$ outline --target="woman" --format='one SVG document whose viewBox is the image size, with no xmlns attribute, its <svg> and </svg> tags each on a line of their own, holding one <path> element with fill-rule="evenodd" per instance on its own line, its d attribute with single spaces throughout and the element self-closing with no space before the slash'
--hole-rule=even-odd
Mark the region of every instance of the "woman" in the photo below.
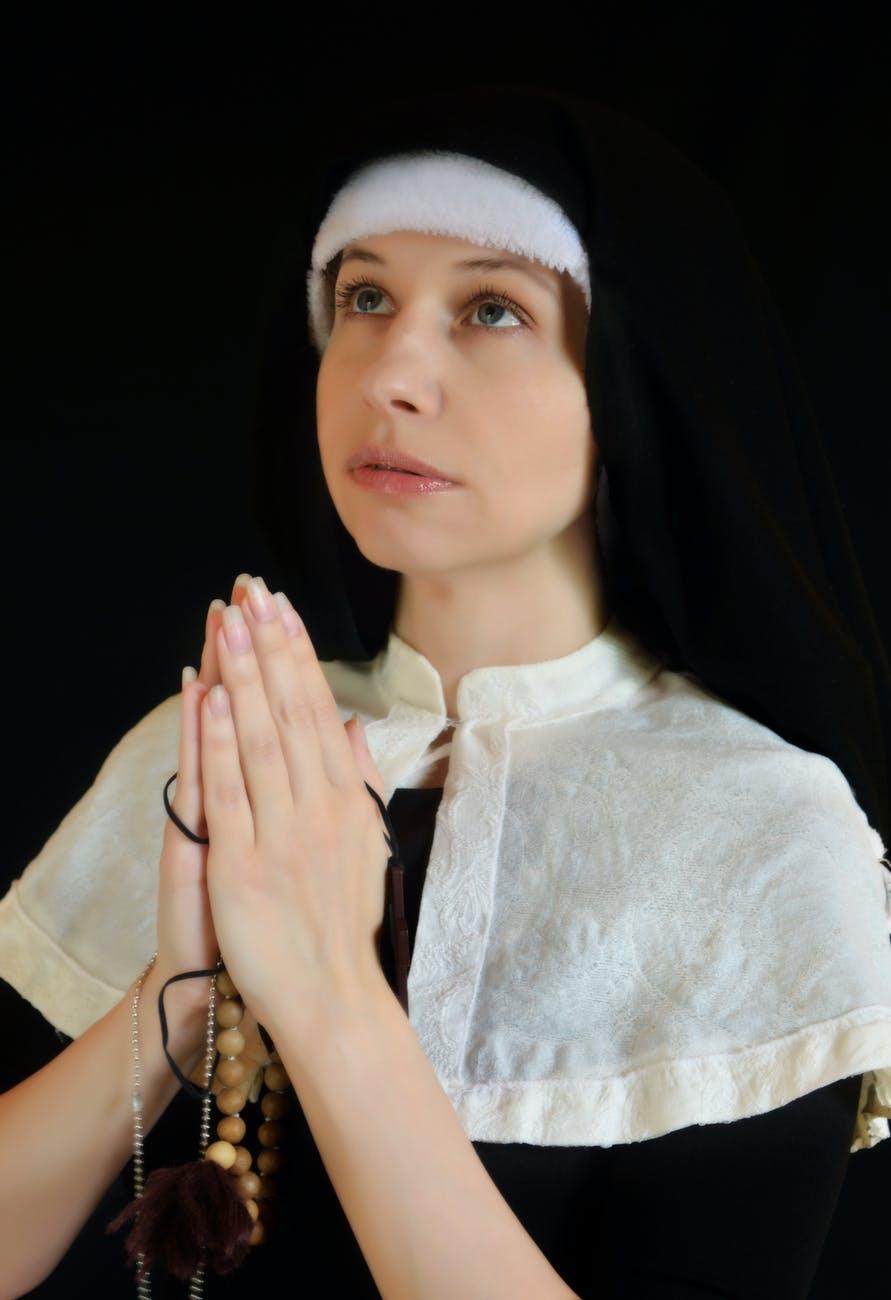
<svg viewBox="0 0 891 1300">
<path fill-rule="evenodd" d="M 887 834 L 887 790 L 878 714 L 887 707 L 886 668 L 777 327 L 720 199 L 690 168 L 629 124 L 570 100 L 516 93 L 499 110 L 471 99 L 401 109 L 329 146 L 307 219 L 308 323 L 318 353 L 318 462 L 284 421 L 305 313 L 288 295 L 271 347 L 260 447 L 263 515 L 283 550 L 297 546 L 294 607 L 253 578 L 225 611 L 211 609 L 200 680 L 139 725 L 3 908 L 8 976 L 70 1033 L 125 986 L 154 945 L 146 862 L 160 776 L 182 711 L 176 827 L 165 829 L 158 935 L 160 973 L 145 976 L 146 994 L 175 970 L 204 969 L 217 943 L 251 1014 L 270 1032 L 300 1100 L 277 1233 L 209 1294 L 246 1287 L 299 1232 L 302 1265 L 337 1295 L 431 1296 L 806 1295 L 851 1147 L 883 1136 L 879 1095 L 891 1058 L 891 998 L 879 832 Z M 413 940 L 408 1020 L 391 992 L 396 962 L 382 921 L 388 848 L 368 787 L 386 800 L 408 865 L 406 913 Z M 164 1105 L 158 1034 L 143 1005 L 146 1121 Z M 172 1030 L 191 1069 L 201 1056 L 187 980 Z M 78 859 L 88 863 L 97 906 L 63 897 Z M 122 821 L 137 868 L 125 875 L 109 812 L 128 793 Z M 133 998 L 126 998 L 99 1031 L 118 1042 Z M 123 1158 L 123 1128 L 115 1117 L 112 1166 Z M 202 817 L 212 937 L 203 896 Z M 351 1255 L 341 1207 L 362 1253 Z"/>
</svg>

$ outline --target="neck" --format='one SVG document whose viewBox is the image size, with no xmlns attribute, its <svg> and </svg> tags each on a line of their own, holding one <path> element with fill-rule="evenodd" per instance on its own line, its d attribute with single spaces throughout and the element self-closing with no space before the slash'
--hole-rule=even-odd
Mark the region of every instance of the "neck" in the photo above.
<svg viewBox="0 0 891 1300">
<path fill-rule="evenodd" d="M 442 679 L 448 716 L 457 717 L 457 689 L 462 676 L 475 668 L 540 662 L 568 655 L 599 635 L 607 621 L 601 577 L 590 529 L 580 520 L 579 527 L 564 535 L 559 548 L 532 554 L 505 566 L 495 566 L 446 574 L 406 574 L 400 582 L 394 625 L 394 632 L 432 663 Z"/>
</svg>

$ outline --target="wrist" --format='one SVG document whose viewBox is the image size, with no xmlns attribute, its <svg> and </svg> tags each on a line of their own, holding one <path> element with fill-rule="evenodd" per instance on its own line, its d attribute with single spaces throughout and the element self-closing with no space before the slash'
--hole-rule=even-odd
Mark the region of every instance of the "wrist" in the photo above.
<svg viewBox="0 0 891 1300">
<path fill-rule="evenodd" d="M 164 1070 L 174 1077 L 164 1053 L 161 1013 L 162 1007 L 166 1024 L 166 1049 L 184 1074 L 189 1076 L 204 1058 L 210 984 L 210 977 L 204 976 L 168 984 L 170 977 L 180 972 L 167 972 L 156 963 L 144 980 L 140 1005 L 140 1031 L 147 1048 L 154 1051 Z"/>
<path fill-rule="evenodd" d="M 277 1045 L 288 1043 L 292 1050 L 310 1053 L 315 1045 L 335 1035 L 348 1037 L 357 1026 L 366 1026 L 382 1016 L 392 1015 L 395 1010 L 404 1019 L 404 1014 L 379 965 L 375 962 L 373 968 L 353 977 L 328 981 L 310 992 L 302 991 L 295 997 L 294 986 L 285 976 L 269 994 L 262 1008 L 255 1009 L 256 1016 Z"/>
</svg>

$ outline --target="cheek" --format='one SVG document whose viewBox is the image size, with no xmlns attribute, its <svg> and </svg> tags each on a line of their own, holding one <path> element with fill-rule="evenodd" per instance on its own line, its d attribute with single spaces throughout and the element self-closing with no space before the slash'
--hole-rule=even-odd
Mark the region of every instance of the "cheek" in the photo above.
<svg viewBox="0 0 891 1300">
<path fill-rule="evenodd" d="M 506 425 L 506 443 L 514 470 L 538 486 L 541 491 L 584 494 L 594 472 L 596 457 L 586 390 L 577 372 L 558 368 L 557 372 L 535 382 L 523 381 L 516 384 Z"/>
<path fill-rule="evenodd" d="M 320 426 L 328 421 L 329 414 L 336 405 L 336 395 L 338 390 L 336 368 L 328 358 L 327 354 L 323 354 L 318 372 L 316 384 L 316 403 L 317 419 Z"/>
<path fill-rule="evenodd" d="M 328 463 L 336 453 L 339 444 L 343 442 L 350 423 L 344 395 L 350 393 L 350 388 L 339 375 L 335 366 L 326 363 L 323 357 L 316 384 L 316 430 L 322 462 L 327 474 Z"/>
</svg>

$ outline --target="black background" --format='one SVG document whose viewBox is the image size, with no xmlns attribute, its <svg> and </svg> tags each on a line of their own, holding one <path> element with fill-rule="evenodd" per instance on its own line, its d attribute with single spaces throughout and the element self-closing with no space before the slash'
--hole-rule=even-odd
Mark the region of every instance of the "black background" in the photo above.
<svg viewBox="0 0 891 1300">
<path fill-rule="evenodd" d="M 260 310 L 286 253 L 300 186 L 301 151 L 322 115 L 422 85 L 460 88 L 510 78 L 572 91 L 619 109 L 660 131 L 718 181 L 729 194 L 791 336 L 814 403 L 880 622 L 891 633 L 885 518 L 890 461 L 887 407 L 891 262 L 888 255 L 889 45 L 879 21 L 885 5 L 592 4 L 571 15 L 544 3 L 531 13 L 496 5 L 471 15 L 458 6 L 345 11 L 294 21 L 257 9 L 230 19 L 189 9 L 175 17 L 36 13 L 7 35 L 8 161 L 13 223 L 4 278 L 8 329 L 3 504 L 7 531 L 4 717 L 8 757 L 5 878 L 16 876 L 92 780 L 107 751 L 147 710 L 178 689 L 181 666 L 199 661 L 205 605 L 243 569 L 280 577 L 249 516 L 244 468 Z M 878 1277 L 878 1250 L 891 1157 L 890 1143 L 853 1158 L 814 1298 L 888 1297 L 891 1284 Z"/>
</svg>

